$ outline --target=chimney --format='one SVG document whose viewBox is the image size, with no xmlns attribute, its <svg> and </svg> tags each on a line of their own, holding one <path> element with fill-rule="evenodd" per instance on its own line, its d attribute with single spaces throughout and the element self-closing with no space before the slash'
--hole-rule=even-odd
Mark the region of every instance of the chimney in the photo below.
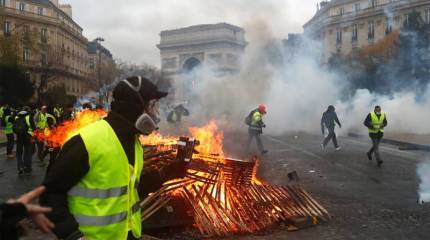
<svg viewBox="0 0 430 240">
<path fill-rule="evenodd" d="M 71 19 L 72 17 L 72 6 L 69 4 L 61 4 L 59 7 L 62 11 L 66 13 Z"/>
</svg>

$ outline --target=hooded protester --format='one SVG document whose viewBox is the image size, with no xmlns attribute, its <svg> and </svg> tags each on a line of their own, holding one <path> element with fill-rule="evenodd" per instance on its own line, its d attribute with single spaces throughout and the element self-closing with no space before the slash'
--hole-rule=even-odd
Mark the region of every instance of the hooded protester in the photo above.
<svg viewBox="0 0 430 240">
<path fill-rule="evenodd" d="M 368 129 L 369 133 L 369 137 L 370 137 L 372 141 L 372 145 L 371 149 L 367 152 L 367 156 L 369 160 L 372 160 L 372 156 L 374 153 L 377 163 L 378 167 L 380 167 L 381 166 L 383 162 L 380 157 L 379 150 L 379 145 L 383 137 L 384 131 L 384 129 L 387 125 L 387 119 L 386 114 L 382 111 L 380 106 L 375 106 L 374 111 L 368 114 L 365 120 L 364 119 L 364 124 Z"/>
<path fill-rule="evenodd" d="M 157 101 L 168 94 L 160 91 L 150 80 L 140 77 L 131 77 L 120 82 L 113 91 L 112 111 L 108 113 L 107 117 L 91 124 L 80 130 L 78 134 L 65 143 L 55 161 L 48 166 L 46 177 L 43 184 L 47 190 L 40 198 L 41 204 L 54 209 L 48 216 L 55 225 L 53 232 L 61 239 L 75 240 L 84 238 L 93 240 L 112 239 L 120 240 L 141 238 L 141 215 L 139 206 L 140 200 L 149 193 L 158 190 L 165 181 L 185 176 L 185 161 L 174 161 L 170 164 L 160 169 L 152 168 L 143 168 L 144 159 L 142 146 L 138 139 L 141 134 L 148 135 L 158 127 L 155 122 L 157 111 Z"/>
<path fill-rule="evenodd" d="M 335 130 L 335 124 L 338 124 L 339 128 L 341 128 L 341 124 L 335 111 L 335 107 L 331 105 L 327 107 L 327 109 L 323 114 L 321 120 L 321 128 L 323 136 L 325 135 L 325 128 L 327 128 L 328 132 L 328 134 L 321 145 L 321 148 L 324 150 L 327 144 L 330 140 L 332 140 L 335 148 L 336 150 L 340 150 L 341 148 L 338 144 L 336 134 L 334 130 Z"/>
<path fill-rule="evenodd" d="M 33 132 L 36 127 L 31 114 L 31 109 L 27 106 L 26 106 L 18 113 L 13 126 L 13 130 L 16 135 L 16 153 L 18 172 L 18 176 L 23 174 L 30 175 L 32 172 L 32 157 L 34 153 L 35 148 L 33 140 Z"/>
</svg>

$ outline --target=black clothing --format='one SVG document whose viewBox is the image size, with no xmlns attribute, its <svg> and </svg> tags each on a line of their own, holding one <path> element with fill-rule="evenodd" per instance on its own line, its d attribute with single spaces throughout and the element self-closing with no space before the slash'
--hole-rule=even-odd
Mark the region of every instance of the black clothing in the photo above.
<svg viewBox="0 0 430 240">
<path fill-rule="evenodd" d="M 321 120 L 321 128 L 323 135 L 324 133 L 324 126 L 329 129 L 334 129 L 335 125 L 336 122 L 340 128 L 341 126 L 341 124 L 335 111 L 327 111 L 323 113 Z"/>
<path fill-rule="evenodd" d="M 7 140 L 7 155 L 13 154 L 12 153 L 14 147 L 15 141 L 14 134 L 12 133 L 10 134 L 6 134 Z"/>
<path fill-rule="evenodd" d="M 54 233 L 60 238 L 73 240 L 82 236 L 78 228 L 78 224 L 68 209 L 67 196 L 67 192 L 83 178 L 89 170 L 89 162 L 88 153 L 81 137 L 78 135 L 69 140 L 63 147 L 58 156 L 48 167 L 45 179 L 42 185 L 46 186 L 46 192 L 40 198 L 40 203 L 45 206 L 54 208 L 48 216 L 51 221 L 55 224 Z M 126 121 L 123 116 L 115 112 L 110 112 L 105 119 L 113 129 L 122 145 L 127 156 L 130 165 L 134 165 L 135 159 L 135 138 L 138 133 L 134 126 Z M 153 192 L 160 188 L 162 184 L 166 179 L 162 179 L 158 170 L 150 168 L 144 168 L 141 177 L 139 189 L 139 194 L 142 200 L 148 193 Z"/>
<path fill-rule="evenodd" d="M 369 113 L 364 121 L 364 125 L 368 128 L 373 128 L 373 125 L 371 119 L 371 114 Z M 380 132 L 376 133 L 369 133 L 369 137 L 372 138 L 376 138 L 381 139 L 383 136 L 383 132 Z M 387 118 L 385 114 L 385 118 L 381 127 L 381 128 L 385 128 L 387 125 Z M 378 116 L 378 117 L 379 118 L 381 115 Z"/>
<path fill-rule="evenodd" d="M 323 144 L 324 148 L 330 140 L 332 140 L 335 148 L 339 147 L 337 140 L 336 134 L 334 130 L 334 125 L 332 128 L 328 128 L 328 132 L 329 132 L 328 136 L 324 139 Z"/>
<path fill-rule="evenodd" d="M 31 173 L 32 171 L 32 157 L 34 153 L 35 149 L 31 134 L 26 133 L 22 135 L 16 135 L 17 139 L 16 140 L 16 151 L 17 165 L 18 171 L 23 171 L 27 173 Z M 31 128 L 31 129 L 35 130 L 36 128 L 32 115 L 30 115 L 29 120 Z M 18 113 L 18 117 L 25 117 L 29 114 L 23 110 L 22 112 Z"/>
<path fill-rule="evenodd" d="M 35 149 L 35 147 L 30 136 L 19 136 L 18 134 L 17 138 L 16 153 L 17 163 L 17 167 L 18 171 L 23 171 L 27 173 L 31 173 L 32 171 L 32 157 L 34 153 Z"/>
<path fill-rule="evenodd" d="M 13 204 L 0 204 L 0 240 L 13 240 L 18 239 L 19 235 L 17 226 L 18 222 L 25 218 L 27 214 L 27 209 L 23 204 L 19 203 L 15 203 Z"/>
</svg>

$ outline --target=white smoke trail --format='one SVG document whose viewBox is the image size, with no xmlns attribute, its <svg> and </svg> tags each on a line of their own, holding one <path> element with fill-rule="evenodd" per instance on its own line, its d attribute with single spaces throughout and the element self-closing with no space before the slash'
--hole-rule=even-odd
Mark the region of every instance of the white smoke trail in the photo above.
<svg viewBox="0 0 430 240">
<path fill-rule="evenodd" d="M 417 165 L 417 174 L 420 178 L 420 182 L 418 191 L 419 195 L 419 203 L 426 202 L 430 202 L 430 161 L 426 161 Z"/>
</svg>

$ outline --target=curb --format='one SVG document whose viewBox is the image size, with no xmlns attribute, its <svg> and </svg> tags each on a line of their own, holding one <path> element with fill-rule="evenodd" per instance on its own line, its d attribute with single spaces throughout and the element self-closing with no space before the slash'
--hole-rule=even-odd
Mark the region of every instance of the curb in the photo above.
<svg viewBox="0 0 430 240">
<path fill-rule="evenodd" d="M 391 139 L 387 139 L 383 138 L 381 142 L 393 145 L 398 146 L 399 150 L 416 150 L 429 151 L 430 153 L 430 145 L 419 144 L 401 141 Z M 361 135 L 353 133 L 349 133 L 348 136 L 353 137 L 364 137 L 364 135 Z"/>
</svg>

